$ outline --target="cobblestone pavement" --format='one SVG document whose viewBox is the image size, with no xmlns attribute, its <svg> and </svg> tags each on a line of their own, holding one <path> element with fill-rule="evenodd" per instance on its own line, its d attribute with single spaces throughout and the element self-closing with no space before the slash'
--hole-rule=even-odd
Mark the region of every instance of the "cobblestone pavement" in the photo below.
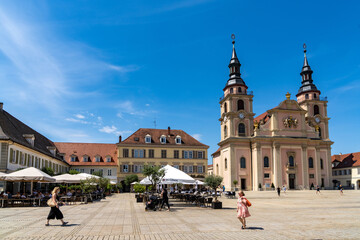
<svg viewBox="0 0 360 240">
<path fill-rule="evenodd" d="M 0 209 L 0 239 L 101 239 L 200 239 L 337 239 L 360 239 L 360 191 L 346 191 L 342 197 L 338 191 L 322 191 L 321 195 L 316 195 L 314 191 L 291 191 L 278 198 L 275 192 L 246 192 L 246 197 L 253 203 L 249 210 L 252 216 L 248 218 L 248 229 L 240 230 L 240 223 L 236 217 L 236 199 L 220 198 L 223 203 L 223 209 L 219 210 L 198 207 L 188 204 L 181 203 L 171 199 L 172 211 L 150 212 L 144 212 L 144 205 L 136 202 L 133 194 L 117 194 L 95 203 L 64 206 L 60 208 L 70 225 L 65 227 L 60 226 L 60 221 L 50 221 L 51 227 L 44 226 L 49 207 L 17 208 L 8 208 Z"/>
</svg>

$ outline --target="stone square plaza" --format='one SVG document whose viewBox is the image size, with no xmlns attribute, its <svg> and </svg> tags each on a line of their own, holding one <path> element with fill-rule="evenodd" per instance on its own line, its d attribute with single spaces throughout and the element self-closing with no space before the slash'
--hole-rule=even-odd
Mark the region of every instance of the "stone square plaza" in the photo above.
<svg viewBox="0 0 360 240">
<path fill-rule="evenodd" d="M 144 203 L 136 203 L 136 199 L 132 193 L 115 194 L 100 201 L 88 204 L 66 205 L 60 208 L 69 224 L 64 227 L 60 226 L 60 221 L 54 220 L 50 221 L 50 226 L 45 226 L 46 217 L 49 211 L 49 207 L 25 207 L 0 209 L 0 239 L 124 239 L 266 239 L 360 239 L 360 191 L 345 191 L 343 195 L 336 191 L 321 191 L 321 195 L 316 195 L 315 191 L 303 191 L 290 191 L 278 197 L 276 193 L 268 191 L 262 192 L 245 192 L 247 198 L 251 201 L 252 205 L 249 210 L 252 216 L 248 218 L 247 225 L 248 229 L 242 230 L 240 222 L 236 217 L 236 199 L 228 199 L 223 196 L 219 199 L 223 202 L 223 209 L 216 209 L 200 207 L 170 199 L 171 211 L 144 211 Z"/>
</svg>

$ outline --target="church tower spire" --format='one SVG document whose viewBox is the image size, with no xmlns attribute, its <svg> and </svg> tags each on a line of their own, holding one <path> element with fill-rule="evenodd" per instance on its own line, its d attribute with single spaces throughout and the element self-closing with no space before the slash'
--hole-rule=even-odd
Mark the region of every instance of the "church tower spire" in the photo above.
<svg viewBox="0 0 360 240">
<path fill-rule="evenodd" d="M 307 52 L 306 48 L 306 44 L 303 45 L 304 49 L 304 62 L 301 73 L 300 74 L 302 77 L 302 84 L 296 96 L 298 97 L 304 93 L 315 92 L 317 92 L 319 96 L 320 95 L 320 91 L 317 88 L 313 82 L 312 75 L 313 72 L 310 67 L 308 63 L 306 52 Z"/>
<path fill-rule="evenodd" d="M 241 65 L 236 53 L 235 46 L 235 36 L 236 35 L 232 34 L 232 40 L 233 38 L 232 45 L 233 43 L 232 55 L 229 65 L 228 65 L 230 73 L 229 74 L 229 79 L 227 82 L 226 87 L 232 85 L 242 85 L 246 87 L 247 88 L 245 83 L 241 77 L 240 69 Z"/>
</svg>

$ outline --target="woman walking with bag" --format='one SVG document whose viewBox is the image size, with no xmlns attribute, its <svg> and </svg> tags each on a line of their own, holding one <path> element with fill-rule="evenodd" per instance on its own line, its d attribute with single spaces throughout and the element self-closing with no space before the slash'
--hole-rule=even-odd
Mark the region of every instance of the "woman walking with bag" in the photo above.
<svg viewBox="0 0 360 240">
<path fill-rule="evenodd" d="M 248 207 L 251 206 L 251 203 L 244 197 L 245 195 L 243 191 L 242 190 L 239 194 L 239 197 L 237 203 L 237 216 L 241 223 L 242 223 L 242 227 L 240 228 L 245 229 L 246 227 L 246 218 L 250 216 L 251 216 L 248 210 Z"/>
<path fill-rule="evenodd" d="M 51 207 L 51 209 L 47 218 L 47 222 L 46 222 L 45 226 L 49 226 L 49 220 L 51 219 L 55 219 L 56 216 L 56 219 L 61 221 L 62 222 L 62 226 L 66 225 L 69 222 L 64 222 L 63 219 L 63 215 L 59 208 L 58 201 L 59 198 L 58 195 L 60 191 L 60 189 L 59 187 L 55 187 L 52 192 L 52 197 L 48 200 L 47 204 Z"/>
</svg>

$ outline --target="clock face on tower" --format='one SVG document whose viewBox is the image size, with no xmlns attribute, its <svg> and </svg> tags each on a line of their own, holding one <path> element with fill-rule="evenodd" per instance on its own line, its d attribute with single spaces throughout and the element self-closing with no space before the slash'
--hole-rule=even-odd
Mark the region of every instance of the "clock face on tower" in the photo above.
<svg viewBox="0 0 360 240">
<path fill-rule="evenodd" d="M 244 119 L 245 116 L 244 113 L 240 113 L 239 116 L 240 119 Z"/>
<path fill-rule="evenodd" d="M 315 118 L 316 123 L 319 123 L 320 122 L 320 118 L 318 117 Z"/>
</svg>

